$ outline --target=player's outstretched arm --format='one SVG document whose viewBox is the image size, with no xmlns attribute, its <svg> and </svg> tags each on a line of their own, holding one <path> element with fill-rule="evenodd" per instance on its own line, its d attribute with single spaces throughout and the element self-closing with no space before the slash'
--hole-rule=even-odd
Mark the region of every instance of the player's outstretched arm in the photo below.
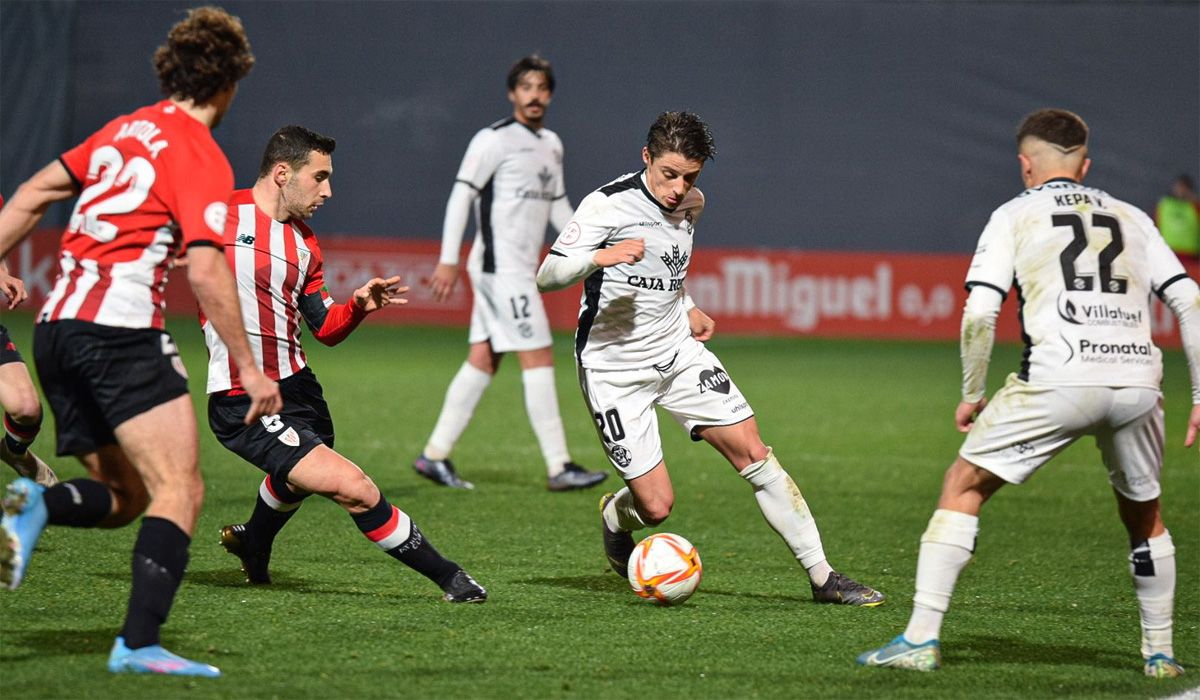
<svg viewBox="0 0 1200 700">
<path fill-rule="evenodd" d="M 298 300 L 298 309 L 317 341 L 328 346 L 337 345 L 350 335 L 367 315 L 386 307 L 407 304 L 402 295 L 409 291 L 409 287 L 400 285 L 401 278 L 397 275 L 387 278 L 374 278 L 355 291 L 349 301 L 343 304 L 335 304 L 324 290 L 304 295 Z"/>
<path fill-rule="evenodd" d="M 644 257 L 644 239 L 632 239 L 618 242 L 612 246 L 595 251 L 567 255 L 551 250 L 540 267 L 536 279 L 539 291 L 553 291 L 571 286 L 589 275 L 598 268 L 609 267 L 621 264 L 634 264 Z"/>
<path fill-rule="evenodd" d="M 192 245 L 188 249 L 188 279 L 202 310 L 227 348 L 238 370 L 241 384 L 251 399 L 251 406 L 243 422 L 248 425 L 264 416 L 277 414 L 282 408 L 282 401 L 277 383 L 266 376 L 258 367 L 248 343 L 234 280 L 223 251 L 213 246 Z"/>
<path fill-rule="evenodd" d="M 41 219 L 50 204 L 70 198 L 77 192 L 75 182 L 61 162 L 56 160 L 46 166 L 19 187 L 12 197 L 0 211 L 0 261 L 29 234 Z"/>
<path fill-rule="evenodd" d="M 0 259 L 0 294 L 3 294 L 7 300 L 7 309 L 12 310 L 29 296 L 22 280 L 9 274 L 7 266 L 4 260 Z"/>
</svg>

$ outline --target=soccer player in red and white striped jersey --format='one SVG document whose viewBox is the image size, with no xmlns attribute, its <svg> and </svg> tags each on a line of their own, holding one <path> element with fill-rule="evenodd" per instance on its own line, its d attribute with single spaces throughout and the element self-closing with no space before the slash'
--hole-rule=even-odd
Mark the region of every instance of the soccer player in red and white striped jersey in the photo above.
<svg viewBox="0 0 1200 700">
<path fill-rule="evenodd" d="M 325 289 L 322 254 L 313 231 L 304 223 L 332 194 L 330 182 L 335 141 L 297 125 L 280 128 L 268 142 L 254 187 L 234 193 L 225 230 L 225 252 L 236 279 L 246 328 L 258 366 L 270 377 L 278 379 L 285 401 L 283 410 L 247 427 L 240 419 L 247 401 L 236 366 L 229 362 L 228 350 L 206 320 L 202 319 L 210 354 L 208 386 L 210 427 L 223 445 L 266 473 L 249 521 L 221 528 L 221 545 L 240 558 L 249 583 L 270 584 L 268 567 L 274 538 L 309 494 L 320 493 L 345 508 L 362 534 L 389 554 L 438 584 L 450 602 L 483 602 L 488 594 L 463 569 L 439 553 L 406 514 L 391 504 L 360 467 L 333 450 L 335 429 L 321 387 L 301 348 L 299 324 L 302 319 L 318 341 L 332 346 L 344 340 L 368 314 L 405 301 L 399 277 L 374 278 L 358 289 L 347 303 L 335 304 Z"/>
<path fill-rule="evenodd" d="M 163 286 L 177 253 L 186 252 L 188 278 L 198 301 L 230 349 L 249 399 L 243 421 L 278 412 L 281 402 L 278 385 L 256 368 L 243 328 L 230 272 L 220 248 L 227 201 L 232 189 L 232 170 L 210 133 L 231 106 L 239 82 L 255 63 L 240 21 L 219 8 L 194 9 L 169 31 L 167 42 L 155 52 L 154 63 L 165 100 L 117 118 L 24 183 L 0 213 L 0 258 L 10 251 L 36 226 L 50 203 L 80 195 L 60 248 L 58 279 L 39 316 L 33 346 L 36 366 L 56 421 L 59 455 L 76 454 L 91 478 L 72 480 L 47 489 L 23 478 L 9 485 L 0 535 L 0 582 L 12 589 L 20 583 L 44 525 L 119 528 L 146 511 L 134 548 L 133 582 L 126 622 L 109 656 L 109 671 L 217 676 L 217 668 L 173 655 L 159 645 L 159 628 L 166 619 L 186 566 L 191 534 L 202 503 L 204 486 L 198 467 L 198 437 L 184 369 L 172 339 L 162 330 Z"/>
<path fill-rule="evenodd" d="M 20 475 L 34 480 L 44 486 L 53 486 L 58 480 L 52 469 L 28 448 L 40 430 L 43 414 L 38 394 L 24 360 L 11 339 L 5 326 L 0 323 L 0 409 L 3 413 L 3 431 L 0 435 L 0 460 L 12 467 Z M 24 282 L 10 273 L 4 260 L 0 257 L 0 306 L 12 310 L 28 297 Z M 4 199 L 0 196 L 0 208 Z"/>
</svg>

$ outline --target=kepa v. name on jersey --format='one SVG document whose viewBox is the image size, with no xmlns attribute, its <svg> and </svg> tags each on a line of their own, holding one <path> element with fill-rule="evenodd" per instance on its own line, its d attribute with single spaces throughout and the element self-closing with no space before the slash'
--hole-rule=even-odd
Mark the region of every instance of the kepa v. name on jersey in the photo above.
<svg viewBox="0 0 1200 700">
<path fill-rule="evenodd" d="M 563 147 L 557 134 L 545 127 L 536 131 L 509 117 L 479 131 L 469 144 L 456 178 L 479 192 L 474 204 L 477 232 L 467 263 L 470 272 L 531 275 L 538 265 L 552 202 L 566 196 L 563 174 Z"/>
<path fill-rule="evenodd" d="M 704 195 L 693 187 L 675 209 L 664 208 L 647 189 L 644 171 L 624 175 L 592 193 L 581 202 L 572 219 L 551 248 L 550 255 L 582 255 L 626 240 L 645 239 L 645 255 L 640 262 L 597 269 L 585 280 L 576 338 L 576 355 L 581 366 L 591 369 L 624 369 L 669 364 L 682 344 L 692 337 L 683 300 L 684 284 L 693 249 L 694 227 L 704 207 Z"/>
<path fill-rule="evenodd" d="M 996 209 L 982 234 L 965 283 L 969 289 L 982 284 L 1004 295 L 1016 287 L 1026 350 L 1019 377 L 1032 383 L 1058 385 L 1159 387 L 1162 375 L 1161 353 L 1151 340 L 1149 294 L 1161 295 L 1172 284 L 1188 277 L 1179 261 L 1167 246 L 1147 215 L 1138 209 L 1101 191 L 1063 178 L 1030 189 Z"/>
<path fill-rule="evenodd" d="M 175 257 L 188 245 L 219 245 L 234 177 L 230 165 L 206 126 L 165 100 L 112 120 L 84 142 L 61 156 L 60 161 L 81 191 L 60 246 L 58 277 L 38 316 L 38 322 L 76 319 L 114 327 L 163 329 L 164 290 Z"/>
<path fill-rule="evenodd" d="M 257 364 L 268 377 L 279 380 L 289 377 L 308 365 L 300 341 L 300 314 L 298 304 L 300 297 L 319 292 L 326 307 L 332 306 L 333 301 L 324 290 L 323 257 L 312 229 L 298 221 L 279 222 L 270 217 L 255 205 L 251 190 L 240 190 L 234 193 L 230 203 L 225 235 L 226 255 L 235 277 L 246 332 Z M 207 393 L 240 389 L 237 370 L 211 322 L 200 316 L 210 356 Z"/>
</svg>

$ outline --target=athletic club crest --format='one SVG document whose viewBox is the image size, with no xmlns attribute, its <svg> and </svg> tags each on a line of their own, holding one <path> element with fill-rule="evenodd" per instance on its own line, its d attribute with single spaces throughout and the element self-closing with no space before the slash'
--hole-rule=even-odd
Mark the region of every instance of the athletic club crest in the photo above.
<svg viewBox="0 0 1200 700">
<path fill-rule="evenodd" d="M 278 436 L 278 440 L 284 444 L 291 447 L 298 447 L 300 443 L 299 437 L 294 428 L 288 427 L 283 433 Z"/>
<path fill-rule="evenodd" d="M 672 277 L 681 277 L 690 257 L 689 253 L 680 253 L 679 246 L 673 244 L 671 254 L 663 254 L 660 258 L 665 264 L 670 272 Z"/>
</svg>

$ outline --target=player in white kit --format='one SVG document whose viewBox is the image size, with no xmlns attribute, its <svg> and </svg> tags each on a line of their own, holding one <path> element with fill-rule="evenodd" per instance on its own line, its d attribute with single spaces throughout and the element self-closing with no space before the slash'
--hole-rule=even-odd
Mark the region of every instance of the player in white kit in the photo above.
<svg viewBox="0 0 1200 700">
<path fill-rule="evenodd" d="M 940 665 L 939 630 L 958 576 L 974 553 L 980 507 L 1001 485 L 1021 483 L 1080 436 L 1093 435 L 1117 500 L 1119 514 L 1131 538 L 1130 569 L 1140 608 L 1144 670 L 1149 677 L 1174 677 L 1184 673 L 1172 649 L 1172 618 L 1175 582 L 1174 546 L 1161 518 L 1159 499 L 1164 437 L 1161 354 L 1151 340 L 1149 295 L 1156 294 L 1176 313 L 1191 374 L 1193 407 L 1184 444 L 1191 447 L 1200 428 L 1200 291 L 1144 212 L 1103 192 L 1080 184 L 1089 170 L 1086 123 L 1072 112 L 1048 108 L 1027 116 L 1017 133 L 1024 192 L 995 210 L 982 235 L 967 277 L 968 296 L 962 323 L 963 397 L 954 417 L 959 430 L 968 434 L 958 458 L 947 470 L 938 506 L 920 542 L 913 613 L 906 631 L 887 645 L 859 656 L 861 664 L 933 671 Z M 1026 350 L 1021 368 L 989 402 L 985 398 L 986 375 L 1000 303 L 1016 287 Z"/>
<path fill-rule="evenodd" d="M 459 249 L 473 201 L 478 230 L 467 264 L 474 295 L 467 358 L 450 384 L 437 423 L 414 467 L 419 474 L 446 486 L 470 489 L 473 485 L 459 477 L 449 457 L 506 352 L 515 352 L 521 365 L 526 409 L 547 466 L 547 487 L 554 492 L 592 487 L 607 478 L 605 472 L 587 470 L 571 461 L 556 396 L 550 326 L 534 280 L 548 221 L 559 231 L 573 213 L 565 191 L 562 165 L 563 147 L 557 135 L 541 125 L 555 86 L 551 64 L 537 54 L 519 60 L 508 73 L 508 95 L 514 115 L 479 131 L 471 141 L 461 165 L 446 210 L 440 261 L 428 283 L 438 301 L 448 298 L 457 281 Z"/>
<path fill-rule="evenodd" d="M 606 451 L 627 487 L 600 500 L 604 546 L 611 568 L 623 577 L 634 545 L 630 532 L 665 521 L 674 503 L 673 489 L 663 457 L 654 406 L 661 406 L 696 440 L 708 441 L 751 485 L 764 516 L 807 571 L 815 601 L 872 607 L 883 603 L 884 595 L 833 570 L 825 558 L 817 526 L 798 487 L 760 437 L 753 411 L 716 356 L 702 344 L 712 336 L 715 323 L 692 302 L 684 287 L 693 248 L 694 228 L 704 207 L 704 196 L 694 185 L 706 161 L 716 153 L 709 129 L 695 114 L 666 111 L 654 122 L 642 151 L 644 170 L 620 177 L 586 197 L 553 246 L 538 272 L 538 287 L 547 292 L 585 280 L 575 347 L 581 387 Z"/>
</svg>

